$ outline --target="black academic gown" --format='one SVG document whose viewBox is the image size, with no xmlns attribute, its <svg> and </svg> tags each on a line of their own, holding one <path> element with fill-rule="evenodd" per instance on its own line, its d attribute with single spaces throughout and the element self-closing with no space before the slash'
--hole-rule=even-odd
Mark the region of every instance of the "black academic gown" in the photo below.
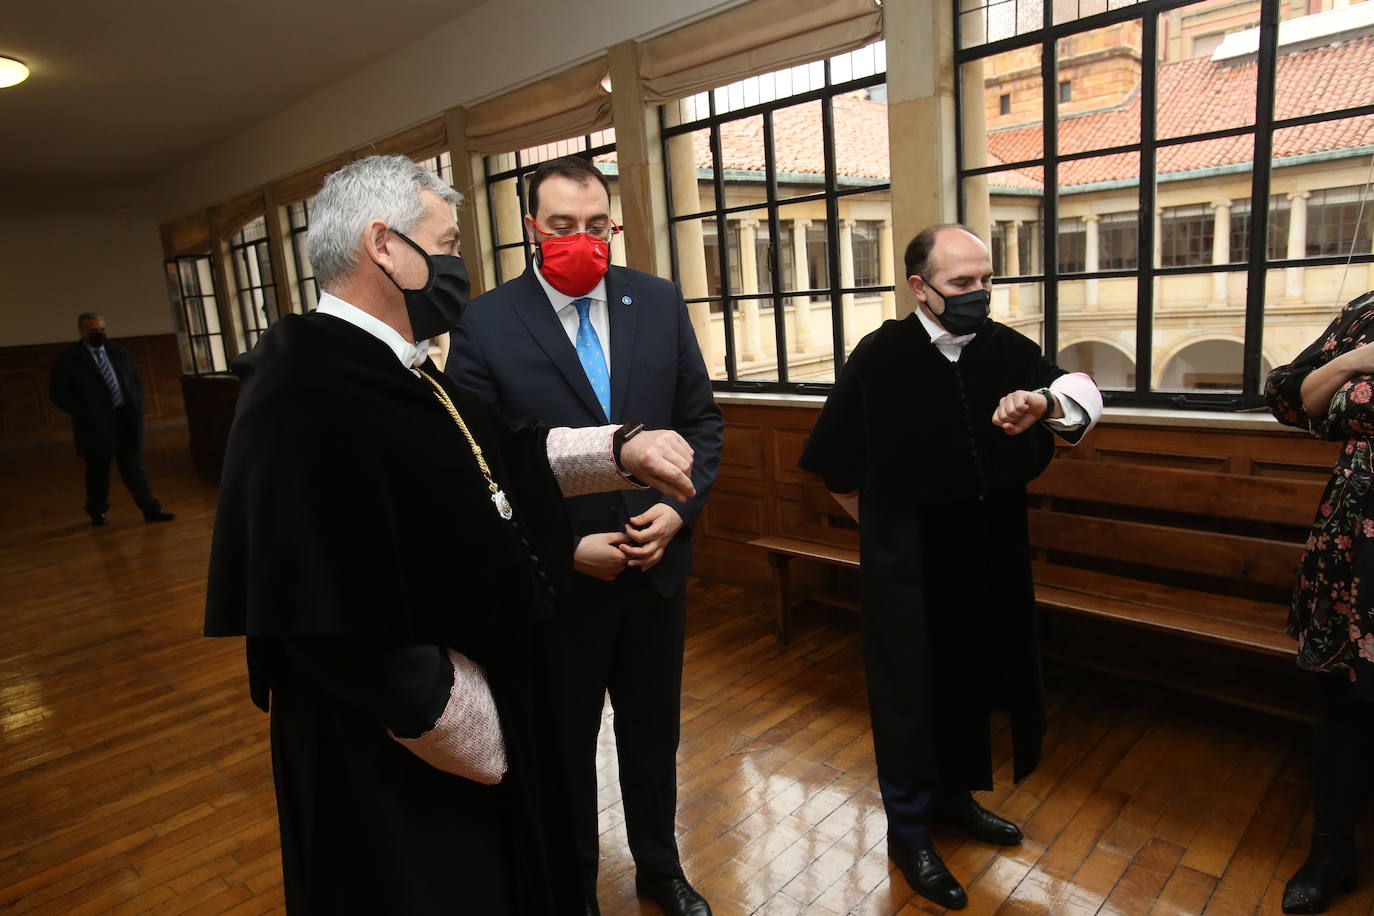
<svg viewBox="0 0 1374 916">
<path fill-rule="evenodd" d="M 443 384 L 483 450 L 492 474 L 515 506 L 515 524 L 500 519 L 468 444 L 428 383 L 403 367 L 386 344 L 341 319 L 314 313 L 282 318 L 232 368 L 244 380 L 226 456 L 208 582 L 206 633 L 212 636 L 246 635 L 252 699 L 272 715 L 272 741 L 288 908 L 294 913 L 565 913 L 580 907 L 575 873 L 560 871 L 574 860 L 557 767 L 549 746 L 544 678 L 537 652 L 541 622 L 551 606 L 553 587 L 569 571 L 571 534 L 545 453 L 545 430 L 511 426 L 427 364 L 426 371 Z M 485 666 L 503 725 L 509 769 L 500 785 L 487 787 L 431 767 L 387 734 L 415 737 L 441 713 L 451 680 L 442 647 L 451 647 Z"/>
<path fill-rule="evenodd" d="M 1011 712 L 1016 780 L 1026 776 L 1038 762 L 1044 725 L 1043 697 L 1028 538 L 1025 484 L 1044 470 L 1053 454 L 1053 435 L 1040 424 L 1015 437 L 990 423 L 1000 398 L 1012 391 L 1047 386 L 1064 372 L 1042 357 L 1037 344 L 1008 327 L 989 321 L 953 364 L 937 350 L 915 314 L 885 323 L 856 346 L 813 429 L 799 465 L 822 476 L 832 493 L 859 491 L 864 653 L 878 769 L 884 777 L 938 784 L 950 791 L 992 788 L 989 713 L 998 707 Z"/>
</svg>

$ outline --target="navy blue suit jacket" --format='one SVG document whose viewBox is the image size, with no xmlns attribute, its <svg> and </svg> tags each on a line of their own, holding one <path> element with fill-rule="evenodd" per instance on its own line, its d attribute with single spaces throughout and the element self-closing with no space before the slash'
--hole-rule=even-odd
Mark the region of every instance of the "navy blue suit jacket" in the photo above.
<svg viewBox="0 0 1374 916">
<path fill-rule="evenodd" d="M 626 520 L 663 501 L 681 514 L 685 526 L 648 574 L 660 594 L 670 597 L 683 587 L 691 566 L 690 534 L 718 472 L 723 438 L 723 421 L 680 290 L 675 284 L 641 271 L 612 266 L 606 278 L 610 333 L 611 417 L 605 416 L 565 330 L 531 267 L 521 276 L 471 301 L 453 335 L 445 373 L 510 418 L 527 417 L 552 427 L 579 427 L 642 422 L 647 429 L 674 429 L 694 448 L 692 477 L 697 495 L 684 504 L 655 490 L 623 491 L 570 498 L 567 505 L 576 535 L 621 531 Z"/>
</svg>

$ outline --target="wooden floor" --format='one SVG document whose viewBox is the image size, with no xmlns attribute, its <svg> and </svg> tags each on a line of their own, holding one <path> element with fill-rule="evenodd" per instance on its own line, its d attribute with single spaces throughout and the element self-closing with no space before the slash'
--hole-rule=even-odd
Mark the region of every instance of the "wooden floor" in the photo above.
<svg viewBox="0 0 1374 916">
<path fill-rule="evenodd" d="M 215 492 L 192 476 L 181 429 L 153 434 L 146 457 L 155 489 L 180 518 L 171 525 L 145 525 L 123 491 L 115 490 L 109 529 L 90 529 L 80 511 L 80 464 L 65 447 L 0 453 L 0 598 L 6 639 L 0 675 L 0 910 L 29 913 L 261 913 L 281 910 L 280 874 L 265 719 L 247 700 L 240 642 L 198 636 Z M 1028 841 L 1008 851 L 937 834 L 944 857 L 970 891 L 970 913 L 1278 913 L 1283 880 L 1299 865 L 1310 824 L 1305 733 L 1292 723 L 1075 671 L 1050 669 L 1051 727 L 1041 767 L 1020 785 L 1011 785 L 1006 736 L 999 733 L 997 787 L 983 802 L 1024 825 Z M 684 691 L 678 825 L 685 870 L 721 915 L 939 912 L 912 894 L 887 860 L 854 619 L 802 613 L 795 642 L 780 649 L 769 631 L 767 598 L 718 584 L 693 583 Z M 654 913 L 636 901 L 618 800 L 610 732 L 602 742 L 603 853 L 601 903 L 606 914 Z M 1374 905 L 1374 843 L 1367 843 L 1364 886 L 1332 913 L 1369 913 Z"/>
</svg>

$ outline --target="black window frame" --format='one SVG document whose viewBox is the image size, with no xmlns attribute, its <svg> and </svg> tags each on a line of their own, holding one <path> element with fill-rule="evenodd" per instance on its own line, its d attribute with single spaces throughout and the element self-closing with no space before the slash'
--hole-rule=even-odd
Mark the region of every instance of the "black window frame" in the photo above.
<svg viewBox="0 0 1374 916">
<path fill-rule="evenodd" d="M 1013 169 L 1042 168 L 1043 193 L 1041 215 L 1044 225 L 1058 225 L 1058 168 L 1065 162 L 1133 152 L 1139 156 L 1139 209 L 1142 214 L 1155 214 L 1158 200 L 1157 154 L 1161 149 L 1200 141 L 1246 136 L 1253 137 L 1250 201 L 1270 201 L 1274 134 L 1279 130 L 1374 114 L 1374 103 L 1278 119 L 1274 112 L 1281 7 L 1278 0 L 1260 0 L 1255 116 L 1252 124 L 1160 138 L 1155 135 L 1158 108 L 1159 20 L 1163 14 L 1195 5 L 1199 0 L 1146 0 L 1056 23 L 1056 10 L 1063 14 L 1062 4 L 1043 2 L 1039 26 L 1022 33 L 965 47 L 960 29 L 964 14 L 977 14 L 995 0 L 969 9 L 963 0 L 954 0 L 954 85 L 958 214 L 967 214 L 967 180 Z M 1061 274 L 1057 269 L 1057 240 L 1052 232 L 1043 234 L 1042 272 L 993 279 L 995 283 L 1032 282 L 1042 284 L 1042 350 L 1053 357 L 1059 351 L 1059 281 L 1124 277 L 1137 280 L 1135 390 L 1106 389 L 1103 394 L 1108 405 L 1238 410 L 1264 408 L 1262 362 L 1267 270 L 1278 268 L 1374 263 L 1374 253 L 1281 259 L 1268 259 L 1268 204 L 1265 219 L 1252 222 L 1249 256 L 1244 262 L 1163 268 L 1154 263 L 1155 219 L 1140 220 L 1138 267 L 1132 270 Z M 1210 273 L 1243 271 L 1247 274 L 1241 391 L 1222 393 L 1152 390 L 1154 310 L 1157 277 Z M 1118 146 L 1065 154 L 1058 153 L 1058 42 L 1065 38 L 1133 20 L 1141 21 L 1140 140 Z M 964 66 L 974 61 L 1029 47 L 1041 50 L 1042 109 L 1040 123 L 1044 143 L 1040 157 L 971 168 L 965 167 Z"/>
<path fill-rule="evenodd" d="M 218 308 L 218 295 L 215 285 L 213 257 L 207 253 L 168 258 L 164 262 L 164 270 L 182 344 L 183 374 L 195 376 L 227 372 L 229 354 L 223 324 Z M 216 366 L 214 355 L 216 338 L 224 366 Z M 210 330 L 206 315 L 213 315 L 219 330 Z M 202 272 L 211 282 L 207 290 L 202 281 Z M 202 364 L 202 349 L 209 363 Z"/>
<path fill-rule="evenodd" d="M 313 268 L 308 259 L 307 241 L 310 222 L 310 206 L 315 198 L 311 197 L 286 205 L 287 213 L 287 246 L 291 254 L 301 314 L 311 311 L 318 302 L 321 292 L 314 276 Z M 313 289 L 313 298 L 309 293 Z"/>
<path fill-rule="evenodd" d="M 233 295 L 236 307 L 243 352 L 251 350 L 264 332 L 280 316 L 280 309 L 276 275 L 271 259 L 269 230 L 266 214 L 249 220 L 234 233 L 228 244 L 229 259 L 232 265 L 234 286 Z M 248 230 L 258 222 L 262 223 L 261 238 L 247 239 Z M 256 263 L 259 282 L 254 284 L 250 275 L 250 265 Z M 258 308 L 254 293 L 262 294 L 262 307 Z"/>
<path fill-rule="evenodd" d="M 895 285 L 840 287 L 829 282 L 841 276 L 839 203 L 842 198 L 891 190 L 891 182 L 845 179 L 843 189 L 837 172 L 833 99 L 844 94 L 887 85 L 887 71 L 837 83 L 833 81 L 831 57 L 815 62 L 824 65 L 822 86 L 765 102 L 719 112 L 716 89 L 706 91 L 707 116 L 669 126 L 667 104 L 658 107 L 663 161 L 671 163 L 670 139 L 708 129 L 715 186 L 714 207 L 683 215 L 674 212 L 671 167 L 664 167 L 669 231 L 669 248 L 674 279 L 680 278 L 676 225 L 689 220 L 705 220 L 713 216 L 717 227 L 725 225 L 731 214 L 766 212 L 772 238 L 780 238 L 780 208 L 804 202 L 825 202 L 825 225 L 826 253 L 826 286 L 818 286 L 813 268 L 809 290 L 783 290 L 778 282 L 770 292 L 734 293 L 726 250 L 718 246 L 720 294 L 688 298 L 686 303 L 708 302 L 723 313 L 725 379 L 712 378 L 713 390 L 743 392 L 828 393 L 834 382 L 789 381 L 786 304 L 807 294 L 813 302 L 829 300 L 835 378 L 839 379 L 846 357 L 844 315 L 844 295 L 872 295 L 895 290 Z M 774 112 L 820 101 L 825 174 L 822 189 L 808 194 L 780 197 L 773 128 Z M 727 206 L 720 129 L 724 123 L 761 117 L 765 161 L 763 178 L 766 194 L 765 202 Z M 774 380 L 742 380 L 739 376 L 738 353 L 733 321 L 737 301 L 752 300 L 772 312 L 778 378 Z M 769 246 L 766 268 L 770 277 L 782 274 L 779 246 Z M 814 219 L 807 236 L 808 259 L 813 245 Z"/>
</svg>

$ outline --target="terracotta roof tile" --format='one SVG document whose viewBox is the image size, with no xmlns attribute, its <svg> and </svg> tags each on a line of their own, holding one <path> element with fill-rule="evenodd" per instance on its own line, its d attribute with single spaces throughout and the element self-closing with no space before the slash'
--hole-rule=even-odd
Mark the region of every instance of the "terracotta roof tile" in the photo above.
<svg viewBox="0 0 1374 916">
<path fill-rule="evenodd" d="M 1250 124 L 1254 122 L 1256 63 L 1230 64 L 1204 58 L 1160 64 L 1158 75 L 1159 114 L 1156 133 L 1162 138 Z M 1282 118 L 1374 103 L 1374 35 L 1286 55 L 1278 60 L 1276 116 Z M 1084 151 L 1128 144 L 1138 140 L 1141 102 L 1138 94 L 1121 108 L 1063 119 L 1058 142 L 1062 152 Z M 1274 135 L 1274 158 L 1280 159 L 1307 153 L 1374 145 L 1374 115 L 1279 130 Z M 1253 139 L 1241 136 L 1159 149 L 1158 173 L 1167 174 L 1250 162 L 1253 157 Z M 1111 155 L 1061 164 L 1060 185 L 1068 187 L 1132 178 L 1139 172 L 1137 155 Z M 989 133 L 989 163 L 994 164 L 1038 157 L 1041 147 L 1039 124 Z M 1024 188 L 1025 173 L 1009 173 L 988 178 L 999 187 Z"/>
</svg>

